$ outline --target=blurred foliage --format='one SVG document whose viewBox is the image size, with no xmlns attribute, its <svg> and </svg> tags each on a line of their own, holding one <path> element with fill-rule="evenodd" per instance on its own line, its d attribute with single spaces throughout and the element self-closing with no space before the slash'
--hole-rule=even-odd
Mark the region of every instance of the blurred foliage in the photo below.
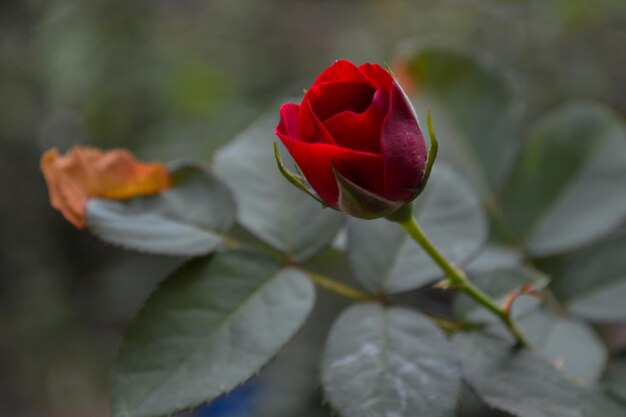
<svg viewBox="0 0 626 417">
<path fill-rule="evenodd" d="M 130 0 L 122 2 L 99 0 L 3 0 L 0 4 L 0 181 L 4 194 L 0 208 L 0 399 L 0 416 L 108 416 L 107 384 L 108 372 L 124 328 L 157 282 L 179 265 L 180 261 L 122 252 L 74 230 L 49 208 L 44 183 L 37 169 L 39 154 L 53 146 L 63 149 L 75 143 L 129 148 L 143 158 L 165 160 L 181 157 L 209 160 L 216 148 L 230 139 L 284 96 L 297 95 L 321 69 L 337 58 L 391 63 L 394 56 L 417 43 L 430 46 L 444 44 L 486 59 L 509 80 L 525 111 L 523 124 L 571 99 L 595 99 L 607 104 L 622 116 L 626 113 L 626 2 L 619 0 L 446 0 L 329 1 L 267 0 L 260 2 L 237 0 L 171 2 Z M 304 340 L 320 342 L 330 319 L 309 324 L 266 375 L 298 378 L 290 364 L 298 361 L 297 347 L 318 351 Z M 316 395 L 290 407 L 297 416 L 320 402 Z M 322 301 L 328 312 L 337 310 L 334 299 Z M 275 409 L 266 415 L 279 416 Z"/>
</svg>

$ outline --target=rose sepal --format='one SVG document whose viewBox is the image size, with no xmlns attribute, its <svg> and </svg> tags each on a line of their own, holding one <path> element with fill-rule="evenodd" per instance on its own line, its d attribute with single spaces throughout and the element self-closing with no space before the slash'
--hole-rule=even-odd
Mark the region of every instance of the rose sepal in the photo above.
<svg viewBox="0 0 626 417">
<path fill-rule="evenodd" d="M 337 169 L 333 165 L 333 172 L 335 176 L 339 190 L 338 205 L 338 209 L 347 214 L 358 218 L 367 219 L 374 219 L 390 215 L 396 211 L 406 203 L 404 202 L 394 202 L 361 187 L 346 178 L 339 173 Z"/>
<path fill-rule="evenodd" d="M 322 200 L 311 191 L 306 184 L 304 176 L 295 173 L 287 169 L 282 160 L 280 154 L 278 146 L 276 142 L 274 142 L 274 153 L 277 166 L 280 172 L 283 176 L 286 179 L 293 185 L 297 188 L 316 200 L 324 207 L 328 207 L 328 204 Z"/>
<path fill-rule="evenodd" d="M 438 153 L 438 141 L 433 127 L 432 120 L 431 112 L 429 109 L 427 116 L 427 124 L 430 142 L 430 146 L 428 152 L 427 159 L 423 174 L 422 176 L 422 180 L 419 187 L 411 190 L 415 193 L 414 199 L 421 194 L 425 188 L 429 180 L 432 169 Z"/>
</svg>

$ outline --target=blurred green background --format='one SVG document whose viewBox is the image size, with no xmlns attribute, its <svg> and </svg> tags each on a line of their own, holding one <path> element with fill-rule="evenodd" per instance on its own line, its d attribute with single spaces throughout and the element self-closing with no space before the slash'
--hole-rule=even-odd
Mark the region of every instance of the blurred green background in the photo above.
<svg viewBox="0 0 626 417">
<path fill-rule="evenodd" d="M 181 156 L 209 161 L 214 151 L 264 112 L 277 112 L 281 98 L 299 95 L 319 72 L 336 59 L 394 63 L 394 57 L 418 45 L 450 45 L 491 62 L 512 83 L 529 119 L 572 99 L 597 99 L 626 115 L 626 2 L 622 0 L 440 0 L 436 1 L 380 0 L 300 1 L 275 0 L 167 1 L 159 0 L 91 1 L 51 0 L 1 0 L 0 5 L 0 291 L 0 416 L 108 416 L 107 374 L 127 322 L 156 283 L 181 261 L 122 252 L 72 228 L 47 202 L 47 192 L 37 164 L 42 151 L 54 147 L 64 150 L 77 142 L 105 148 L 127 147 L 144 159 L 172 160 Z M 318 340 L 320 329 L 311 329 L 301 339 Z M 314 373 L 304 376 L 313 387 L 318 376 Z M 276 409 L 267 415 L 281 416 Z"/>
</svg>

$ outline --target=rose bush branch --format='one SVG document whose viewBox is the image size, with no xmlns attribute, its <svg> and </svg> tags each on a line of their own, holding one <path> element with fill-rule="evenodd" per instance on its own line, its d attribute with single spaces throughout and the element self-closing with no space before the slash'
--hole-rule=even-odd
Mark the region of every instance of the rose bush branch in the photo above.
<svg viewBox="0 0 626 417">
<path fill-rule="evenodd" d="M 504 307 L 499 305 L 480 289 L 473 284 L 468 278 L 464 271 L 452 264 L 430 240 L 420 227 L 412 213 L 412 204 L 407 204 L 387 219 L 399 224 L 424 250 L 441 269 L 447 278 L 440 283 L 440 287 L 448 289 L 454 289 L 462 292 L 471 298 L 480 305 L 495 315 L 509 331 L 515 339 L 517 345 L 525 347 L 530 346 L 515 324 L 509 312 Z"/>
</svg>

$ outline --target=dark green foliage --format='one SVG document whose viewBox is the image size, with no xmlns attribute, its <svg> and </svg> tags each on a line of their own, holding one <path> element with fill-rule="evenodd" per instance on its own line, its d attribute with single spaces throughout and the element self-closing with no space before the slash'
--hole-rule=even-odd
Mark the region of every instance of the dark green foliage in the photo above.
<svg viewBox="0 0 626 417">
<path fill-rule="evenodd" d="M 156 416 L 168 414 L 198 405 L 231 390 L 257 373 L 298 330 L 313 307 L 314 289 L 307 277 L 295 269 L 285 269 L 262 254 L 246 251 L 233 251 L 191 261 L 165 281 L 148 300 L 130 328 L 113 370 L 111 383 L 112 413 L 114 417 Z"/>
</svg>

